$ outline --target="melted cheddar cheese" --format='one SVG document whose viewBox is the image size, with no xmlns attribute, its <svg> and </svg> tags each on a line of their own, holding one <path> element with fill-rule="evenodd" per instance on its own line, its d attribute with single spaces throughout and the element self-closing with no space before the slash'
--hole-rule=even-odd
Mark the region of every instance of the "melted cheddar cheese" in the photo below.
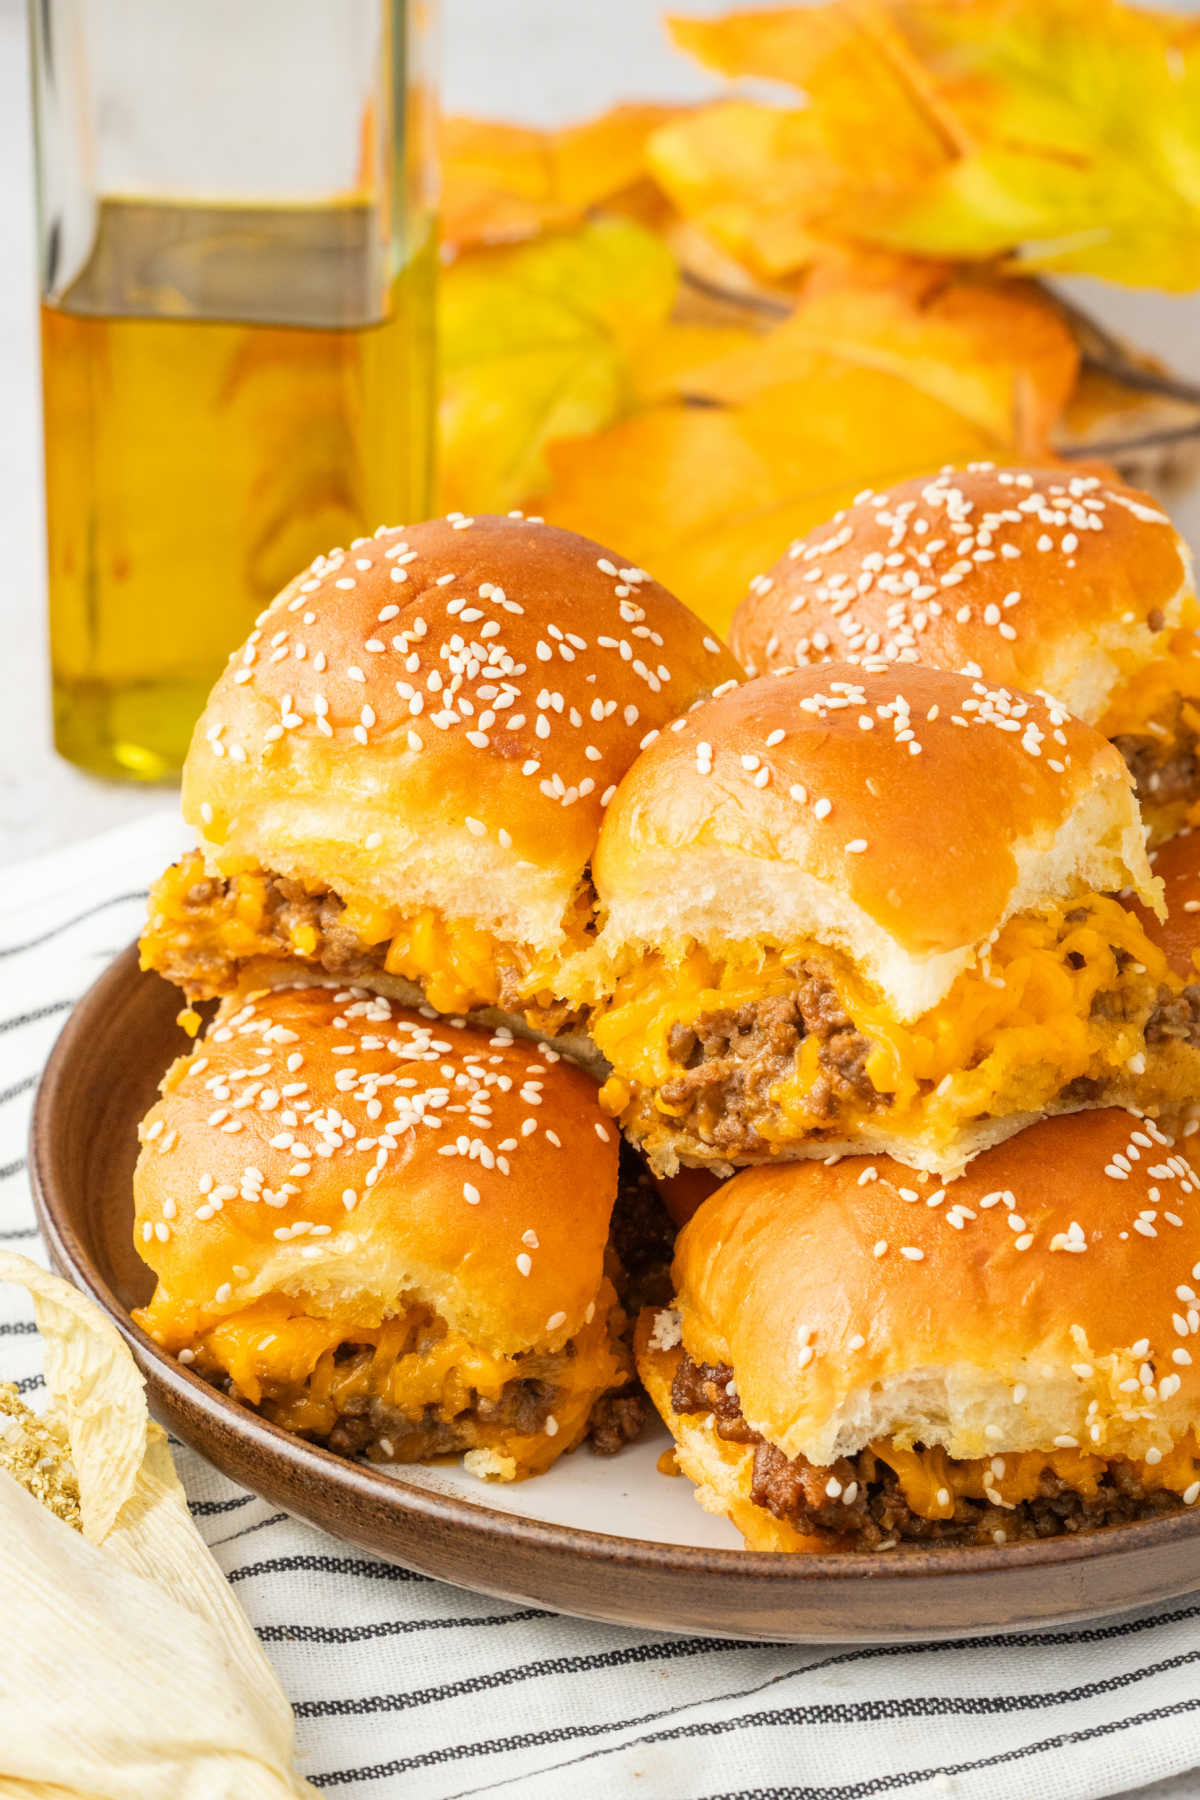
<svg viewBox="0 0 1200 1800">
<path fill-rule="evenodd" d="M 608 1329 L 617 1298 L 605 1281 L 591 1319 L 561 1350 L 508 1355 L 484 1350 L 423 1305 L 414 1304 L 374 1325 L 359 1325 L 312 1314 L 285 1296 L 269 1295 L 195 1332 L 187 1329 L 193 1314 L 158 1295 L 134 1316 L 154 1340 L 176 1351 L 185 1347 L 192 1365 L 209 1379 L 230 1380 L 234 1394 L 286 1429 L 319 1439 L 327 1437 L 342 1416 L 364 1402 L 379 1401 L 417 1429 L 432 1420 L 449 1424 L 464 1420 L 463 1447 L 491 1448 L 512 1459 L 520 1476 L 544 1467 L 581 1438 L 596 1398 L 629 1379 L 627 1360 Z M 499 1420 L 489 1429 L 485 1406 L 499 1403 L 509 1382 L 540 1380 L 553 1386 L 555 1432 L 520 1432 Z M 404 1434 L 399 1426 L 394 1432 L 397 1459 L 406 1460 Z M 478 1402 L 485 1402 L 484 1417 L 472 1416 Z"/>
<path fill-rule="evenodd" d="M 1108 1459 L 1075 1449 L 1010 1453 L 987 1458 L 955 1461 L 941 1447 L 903 1449 L 888 1441 L 870 1445 L 871 1452 L 895 1472 L 907 1503 L 917 1515 L 930 1520 L 953 1519 L 957 1497 L 986 1501 L 1012 1508 L 1038 1497 L 1044 1475 L 1055 1476 L 1067 1488 L 1087 1498 L 1094 1496 L 1110 1465 Z M 1155 1462 L 1135 1462 L 1130 1465 L 1143 1489 L 1160 1489 L 1182 1494 L 1200 1477 L 1200 1449 L 1192 1435 Z"/>
<path fill-rule="evenodd" d="M 180 952 L 203 966 L 203 973 L 184 981 L 189 990 L 207 995 L 232 991 L 238 966 L 252 959 L 290 957 L 310 964 L 320 960 L 320 932 L 308 919 L 286 920 L 271 902 L 271 877 L 261 869 L 247 868 L 230 877 L 215 896 L 200 906 L 188 905 L 189 890 L 208 879 L 198 850 L 169 868 L 151 891 L 150 921 L 141 939 L 141 965 L 173 976 Z M 339 922 L 368 951 L 384 945 L 380 966 L 389 973 L 419 984 L 432 1007 L 444 1013 L 464 1012 L 497 1005 L 513 987 L 533 1009 L 554 1004 L 548 976 L 528 946 L 509 943 L 467 919 L 449 919 L 431 906 L 408 913 L 353 898 L 345 903 Z M 586 895 L 573 910 L 566 924 L 572 942 L 583 942 Z"/>
<path fill-rule="evenodd" d="M 1200 700 L 1200 634 L 1190 628 L 1174 632 L 1167 653 L 1144 666 L 1115 689 L 1098 727 L 1104 736 L 1137 735 L 1164 736 L 1168 727 L 1161 722 L 1173 717 L 1180 698 L 1185 702 Z"/>
<path fill-rule="evenodd" d="M 667 1048 L 672 1026 L 793 991 L 797 964 L 813 965 L 828 976 L 854 1026 L 871 1044 L 864 1071 L 897 1129 L 917 1121 L 932 1138 L 948 1138 L 965 1118 L 1041 1110 L 1069 1081 L 1119 1076 L 1143 1045 L 1143 1025 L 1161 986 L 1175 983 L 1162 956 L 1131 912 L 1109 897 L 1093 894 L 1032 914 L 1018 915 L 1002 928 L 989 954 L 959 977 L 941 1002 L 914 1021 L 900 1022 L 888 1005 L 835 951 L 804 941 L 782 947 L 735 946 L 719 957 L 691 944 L 674 954 L 659 953 L 622 978 L 611 1001 L 593 1016 L 591 1034 L 615 1070 L 600 1099 L 614 1113 L 670 1117 L 671 1109 L 656 1092 L 680 1071 Z M 804 1037 L 792 1068 L 770 1091 L 770 1107 L 753 1124 L 765 1142 L 786 1142 L 829 1123 L 812 1101 L 821 1070 L 818 1037 Z M 839 1111 L 839 1130 L 880 1103 L 872 1099 L 857 1111 L 845 1106 Z"/>
</svg>

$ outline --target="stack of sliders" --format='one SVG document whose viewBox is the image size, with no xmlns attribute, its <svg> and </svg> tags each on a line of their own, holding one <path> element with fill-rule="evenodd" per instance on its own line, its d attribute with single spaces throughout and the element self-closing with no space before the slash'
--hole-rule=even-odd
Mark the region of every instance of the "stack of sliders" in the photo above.
<svg viewBox="0 0 1200 1800">
<path fill-rule="evenodd" d="M 1198 796 L 1196 603 L 1185 546 L 1146 496 L 1063 473 L 972 468 L 863 498 L 757 581 L 735 620 L 734 644 L 759 675 L 651 746 L 613 802 L 595 860 L 611 972 L 593 1029 L 614 1065 L 610 1098 L 657 1163 L 717 1155 L 745 1168 L 702 1204 L 676 1245 L 674 1308 L 646 1310 L 638 1324 L 638 1367 L 704 1507 L 731 1518 L 754 1549 L 887 1549 L 912 1541 L 991 1546 L 1144 1519 L 1200 1501 L 1200 1194 L 1172 1133 L 1186 1131 L 1200 1076 L 1200 866 L 1189 836 L 1167 844 L 1148 865 L 1134 784 L 1157 842 L 1191 818 Z M 669 855 L 688 859 L 674 883 L 680 932 L 653 905 L 654 873 Z"/>
<path fill-rule="evenodd" d="M 137 1179 L 137 1245 L 159 1280 L 142 1322 L 159 1343 L 277 1422 L 348 1453 L 400 1461 L 459 1452 L 484 1477 L 532 1475 L 582 1438 L 616 1449 L 641 1423 L 635 1365 L 704 1507 L 730 1517 L 754 1549 L 878 1549 L 917 1539 L 990 1544 L 1144 1518 L 1200 1498 L 1200 1210 L 1182 1139 L 1200 1084 L 1200 982 L 1166 867 L 1199 799 L 1200 657 L 1187 551 L 1152 501 L 1087 477 L 977 468 L 862 501 L 861 550 L 848 515 L 756 585 L 735 621 L 749 680 L 697 619 L 617 555 L 533 521 L 457 518 L 379 535 L 318 563 L 280 597 L 218 683 L 190 753 L 183 798 L 200 846 L 157 885 L 142 959 L 216 1014 L 146 1120 Z M 682 1227 L 667 1275 L 660 1194 Z"/>
<path fill-rule="evenodd" d="M 626 1322 L 660 1227 L 655 1192 L 598 1102 L 596 1079 L 562 1056 L 594 1057 L 561 974 L 593 934 L 596 900 L 588 869 L 604 810 L 645 735 L 739 676 L 730 655 L 672 595 L 599 545 L 528 519 L 455 517 L 377 534 L 318 561 L 276 599 L 217 682 L 187 758 L 183 800 L 200 845 L 156 885 L 142 959 L 216 1012 L 191 1053 L 175 1063 L 145 1124 L 135 1181 L 137 1249 L 159 1279 L 140 1321 L 159 1344 L 271 1420 L 345 1453 L 402 1462 L 461 1453 L 478 1475 L 510 1480 L 539 1472 L 588 1435 L 597 1450 L 616 1450 L 642 1422 Z"/>
</svg>

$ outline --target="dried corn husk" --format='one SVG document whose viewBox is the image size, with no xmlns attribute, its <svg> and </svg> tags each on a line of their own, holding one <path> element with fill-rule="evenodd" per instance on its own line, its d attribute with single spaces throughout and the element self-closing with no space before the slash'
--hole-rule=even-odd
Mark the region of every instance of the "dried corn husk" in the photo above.
<svg viewBox="0 0 1200 1800">
<path fill-rule="evenodd" d="M 141 1376 L 116 1328 L 76 1290 L 22 1257 L 0 1251 L 0 1280 L 16 1282 L 30 1291 L 44 1343 L 50 1418 L 64 1428 L 79 1489 L 80 1530 L 49 1511 L 11 1475 L 0 1472 L 0 1602 L 3 1606 L 4 1647 L 0 1651 L 0 1797 L 107 1800 L 279 1800 L 315 1792 L 293 1770 L 293 1722 L 287 1700 L 232 1592 L 196 1531 L 161 1428 L 148 1419 Z"/>
</svg>

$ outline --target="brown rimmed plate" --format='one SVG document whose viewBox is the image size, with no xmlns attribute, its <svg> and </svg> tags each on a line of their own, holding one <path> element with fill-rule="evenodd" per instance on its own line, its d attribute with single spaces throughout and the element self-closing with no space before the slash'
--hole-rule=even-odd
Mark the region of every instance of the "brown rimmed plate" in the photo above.
<svg viewBox="0 0 1200 1800">
<path fill-rule="evenodd" d="M 180 996 L 157 976 L 140 974 L 132 947 L 101 976 L 72 1012 L 45 1069 L 35 1103 L 30 1160 L 38 1215 L 55 1267 L 93 1297 L 118 1325 L 145 1374 L 154 1413 L 233 1479 L 279 1506 L 374 1555 L 488 1594 L 626 1625 L 777 1641 L 842 1642 L 943 1638 L 1094 1617 L 1200 1588 L 1200 1509 L 1090 1535 L 986 1549 L 908 1549 L 881 1556 L 772 1556 L 739 1550 L 732 1528 L 699 1512 L 687 1483 L 657 1476 L 654 1462 L 665 1438 L 604 1461 L 585 1452 L 564 1458 L 549 1476 L 513 1488 L 475 1483 L 455 1469 L 385 1471 L 339 1458 L 268 1424 L 164 1354 L 133 1324 L 128 1311 L 148 1298 L 152 1278 L 133 1248 L 131 1177 L 137 1151 L 136 1128 L 168 1063 L 187 1043 L 175 1022 Z"/>
</svg>

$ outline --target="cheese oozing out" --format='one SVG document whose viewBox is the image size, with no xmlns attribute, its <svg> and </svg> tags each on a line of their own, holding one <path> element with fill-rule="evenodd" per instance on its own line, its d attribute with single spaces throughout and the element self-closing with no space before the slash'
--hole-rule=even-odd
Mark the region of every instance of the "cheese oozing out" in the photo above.
<svg viewBox="0 0 1200 1800">
<path fill-rule="evenodd" d="M 653 955 L 625 975 L 591 1021 L 593 1038 L 614 1069 L 601 1101 L 628 1124 L 668 1126 L 673 1112 L 660 1091 L 681 1070 L 668 1045 L 673 1027 L 789 993 L 797 986 L 796 968 L 805 964 L 827 977 L 852 1025 L 871 1045 L 863 1067 L 873 1090 L 861 1106 L 839 1105 L 838 1135 L 884 1103 L 890 1128 L 917 1127 L 933 1141 L 944 1142 L 968 1119 L 1042 1110 L 1073 1080 L 1126 1080 L 1129 1063 L 1145 1051 L 1145 1021 L 1162 989 L 1174 992 L 1181 984 L 1132 912 L 1109 896 L 1093 893 L 1012 918 L 939 1003 L 913 1021 L 901 1021 L 884 998 L 841 954 L 817 943 L 731 945 L 717 952 L 691 942 Z M 819 1036 L 804 1036 L 792 1066 L 772 1087 L 753 1128 L 768 1146 L 789 1143 L 829 1123 L 814 1099 L 822 1072 Z M 1162 1073 L 1164 1103 L 1179 1098 L 1172 1090 L 1188 1076 L 1173 1066 Z"/>
<path fill-rule="evenodd" d="M 391 1427 L 398 1457 L 404 1461 L 423 1455 L 420 1432 L 431 1421 L 451 1426 L 469 1417 L 463 1445 L 491 1451 L 510 1464 L 518 1479 L 543 1470 L 582 1438 L 597 1396 L 628 1380 L 627 1360 L 612 1327 L 619 1323 L 616 1295 L 605 1280 L 590 1318 L 561 1351 L 509 1356 L 483 1348 L 416 1299 L 374 1322 L 353 1323 L 307 1309 L 293 1297 L 273 1293 L 198 1329 L 193 1306 L 177 1306 L 160 1287 L 151 1304 L 133 1315 L 151 1337 L 210 1379 L 232 1382 L 233 1393 L 284 1429 L 319 1439 L 327 1438 L 342 1417 L 375 1402 L 409 1424 L 416 1435 L 412 1457 L 407 1459 L 402 1425 Z M 509 1383 L 534 1379 L 553 1386 L 553 1430 L 521 1431 L 502 1418 L 488 1421 Z"/>
<path fill-rule="evenodd" d="M 141 939 L 141 965 L 181 979 L 193 998 L 233 992 L 241 966 L 260 958 L 313 967 L 320 963 L 321 937 L 318 927 L 307 917 L 285 918 L 271 903 L 271 874 L 258 868 L 240 871 L 218 885 L 199 906 L 188 903 L 191 890 L 208 880 L 201 852 L 195 851 L 169 867 L 151 894 L 150 921 Z M 386 974 L 414 982 L 436 1010 L 446 1013 L 467 1012 L 520 1000 L 533 1011 L 553 1003 L 552 977 L 528 946 L 506 942 L 469 919 L 447 918 L 433 906 L 407 912 L 354 896 L 343 903 L 338 918 L 339 931 L 349 934 Z M 582 900 L 567 921 L 573 938 L 583 939 Z"/>
</svg>

